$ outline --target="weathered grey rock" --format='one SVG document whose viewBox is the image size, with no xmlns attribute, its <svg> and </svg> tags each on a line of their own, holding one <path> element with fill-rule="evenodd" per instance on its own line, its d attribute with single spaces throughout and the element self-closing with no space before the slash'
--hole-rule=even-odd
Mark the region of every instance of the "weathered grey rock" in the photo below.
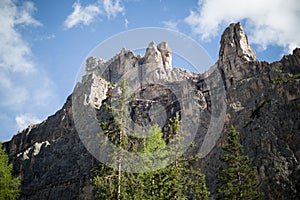
<svg viewBox="0 0 300 200">
<path fill-rule="evenodd" d="M 219 110 L 224 105 L 214 105 L 214 100 L 219 98 L 224 94 L 212 95 L 214 91 L 220 91 L 215 74 L 220 73 L 226 88 L 227 109 L 224 128 L 220 137 L 211 152 L 194 165 L 200 166 L 205 175 L 212 196 L 215 196 L 216 180 L 217 171 L 222 164 L 218 158 L 224 153 L 220 147 L 225 143 L 227 129 L 234 125 L 241 135 L 241 141 L 245 149 L 245 153 L 253 160 L 252 165 L 256 167 L 261 190 L 265 193 L 265 199 L 300 199 L 300 131 L 300 81 L 293 75 L 300 74 L 300 49 L 295 49 L 292 55 L 284 56 L 279 62 L 270 63 L 257 61 L 254 53 L 239 22 L 226 29 L 221 40 L 221 47 L 218 62 L 207 72 L 203 74 L 192 73 L 182 69 L 170 69 L 171 62 L 166 55 L 171 52 L 166 43 L 160 43 L 157 48 L 154 42 L 150 44 L 144 57 L 135 56 L 133 52 L 124 49 L 109 61 L 105 61 L 95 58 L 88 58 L 86 65 L 86 75 L 76 88 L 79 93 L 74 93 L 74 98 L 90 109 L 94 110 L 99 118 L 106 116 L 101 106 L 112 86 L 107 82 L 114 81 L 119 81 L 125 73 L 138 73 L 137 78 L 128 80 L 133 85 L 139 86 L 142 92 L 138 93 L 132 105 L 140 108 L 131 110 L 133 118 L 141 108 L 147 111 L 157 102 L 161 105 L 167 107 L 167 118 L 171 117 L 182 108 L 174 93 L 182 81 L 189 83 L 197 88 L 195 92 L 200 111 L 198 132 L 195 139 L 196 145 L 190 152 L 199 151 L 203 142 L 205 133 L 208 129 L 211 118 L 218 114 L 212 110 Z M 25 199 L 93 199 L 93 189 L 89 181 L 91 174 L 91 170 L 97 162 L 86 149 L 75 128 L 72 96 L 70 96 L 61 110 L 40 124 L 29 127 L 13 137 L 11 141 L 4 143 L 10 159 L 14 164 L 14 173 L 22 175 L 21 197 Z M 82 130 L 87 130 L 87 140 L 94 121 L 81 124 Z M 164 81 L 165 89 L 154 81 Z M 77 110 L 77 116 L 84 115 L 83 111 Z M 153 83 L 148 85 L 140 80 L 146 80 Z M 146 74 L 148 79 L 140 78 Z"/>
<path fill-rule="evenodd" d="M 150 64 L 154 63 L 158 65 L 163 65 L 163 62 L 161 53 L 158 49 L 155 43 L 154 42 L 150 42 L 146 50 L 146 52 L 144 58 L 144 63 L 152 63 Z"/>
<path fill-rule="evenodd" d="M 166 70 L 171 70 L 172 68 L 172 52 L 170 48 L 169 47 L 167 42 L 161 42 L 157 47 L 158 49 L 161 53 L 162 58 L 163 62 L 164 67 L 165 65 Z"/>
<path fill-rule="evenodd" d="M 232 125 L 241 133 L 241 141 L 245 148 L 245 152 L 253 161 L 252 166 L 257 167 L 261 190 L 265 193 L 265 199 L 298 199 L 300 196 L 299 186 L 300 182 L 299 176 L 300 172 L 299 163 L 299 147 L 300 137 L 299 133 L 300 127 L 299 115 L 300 95 L 300 80 L 291 78 L 300 73 L 300 66 L 299 57 L 300 49 L 295 49 L 292 55 L 284 56 L 281 61 L 271 63 L 256 61 L 255 55 L 250 46 L 246 45 L 244 50 L 238 44 L 242 43 L 238 38 L 245 44 L 249 44 L 244 40 L 248 37 L 235 37 L 234 45 L 226 47 L 229 44 L 224 41 L 231 41 L 232 37 L 235 33 L 236 28 L 240 29 L 240 24 L 232 24 L 224 33 L 222 37 L 220 55 L 219 59 L 217 63 L 226 87 L 226 91 L 228 108 L 224 133 L 213 151 L 206 157 L 199 164 L 205 173 L 211 191 L 215 191 L 216 185 L 216 176 L 218 169 L 222 164 L 217 158 L 221 156 L 223 152 L 221 146 L 225 141 L 226 132 Z M 282 82 L 279 80 L 287 80 Z"/>
<path fill-rule="evenodd" d="M 99 76 L 94 73 L 96 72 L 91 72 L 91 73 L 84 76 L 83 79 L 83 84 L 82 84 L 84 87 L 78 87 L 78 85 L 76 86 L 75 91 L 76 91 L 80 88 L 80 89 L 85 91 L 84 96 L 84 100 L 82 101 L 84 105 L 91 105 L 91 106 L 96 108 L 100 108 L 102 104 L 102 101 L 106 99 L 107 97 L 106 95 L 108 91 L 109 87 L 109 83 L 105 80 L 103 79 Z"/>
<path fill-rule="evenodd" d="M 14 164 L 14 173 L 21 174 L 22 178 L 21 195 L 23 199 L 90 199 L 94 196 L 90 182 L 90 170 L 95 165 L 96 161 L 87 151 L 79 138 L 75 128 L 73 120 L 71 96 L 70 96 L 61 110 L 56 113 L 40 124 L 29 127 L 13 137 L 11 141 L 4 144 L 11 160 Z"/>
<path fill-rule="evenodd" d="M 219 53 L 219 56 L 220 62 L 226 63 L 228 60 L 233 61 L 237 58 L 241 59 L 245 61 L 252 61 L 256 60 L 256 55 L 249 43 L 246 35 L 240 22 L 236 23 L 237 24 L 232 23 L 224 32 L 221 39 L 221 45 Z"/>
<path fill-rule="evenodd" d="M 226 77 L 224 78 L 226 87 L 231 85 L 234 82 L 239 80 L 241 76 L 242 76 L 246 73 L 245 70 L 251 70 L 246 68 L 241 68 L 240 65 L 242 65 L 246 62 L 256 62 L 256 55 L 249 43 L 246 35 L 242 27 L 241 23 L 235 23 L 237 24 L 232 24 L 223 32 L 221 40 L 220 45 L 218 65 L 220 68 L 223 75 L 226 74 Z"/>
</svg>

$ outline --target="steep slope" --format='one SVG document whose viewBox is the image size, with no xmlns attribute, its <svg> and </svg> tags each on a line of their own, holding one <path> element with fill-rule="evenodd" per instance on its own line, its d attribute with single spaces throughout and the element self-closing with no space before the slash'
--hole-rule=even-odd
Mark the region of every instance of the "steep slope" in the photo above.
<svg viewBox="0 0 300 200">
<path fill-rule="evenodd" d="M 243 31 L 240 23 L 232 24 L 227 28 L 222 36 L 220 54 L 218 62 L 218 67 L 222 74 L 226 88 L 227 102 L 228 107 L 226 121 L 223 136 L 214 150 L 207 157 L 203 159 L 201 165 L 207 176 L 208 184 L 213 192 L 216 185 L 215 177 L 217 170 L 221 164 L 216 158 L 222 154 L 221 145 L 225 140 L 226 131 L 233 125 L 241 133 L 241 141 L 245 148 L 245 152 L 253 161 L 252 165 L 256 166 L 259 174 L 260 188 L 265 194 L 267 199 L 294 199 L 299 198 L 300 192 L 299 150 L 300 138 L 300 116 L 299 112 L 300 104 L 300 81 L 299 77 L 300 69 L 300 49 L 295 49 L 292 55 L 284 56 L 281 61 L 270 63 L 257 61 L 254 52 L 248 43 L 246 35 Z"/>
<path fill-rule="evenodd" d="M 72 106 L 71 97 L 69 97 L 62 109 L 40 124 L 31 126 L 14 136 L 11 141 L 5 144 L 8 153 L 14 164 L 14 172 L 22 175 L 22 188 L 21 196 L 25 199 L 90 199 L 92 194 L 92 189 L 89 185 L 89 178 L 90 170 L 95 162 L 95 159 L 87 152 L 78 135 L 75 128 L 72 115 Z"/>
<path fill-rule="evenodd" d="M 172 59 L 171 51 L 166 43 L 162 43 L 157 46 L 153 43 L 149 45 L 144 57 L 135 56 L 133 52 L 124 49 L 117 55 L 109 61 L 98 60 L 92 57 L 87 60 L 86 73 L 82 82 L 77 85 L 75 89 L 78 93 L 74 93 L 69 97 L 61 110 L 40 124 L 31 126 L 14 136 L 11 141 L 4 144 L 11 160 L 14 164 L 14 173 L 22 174 L 22 198 L 27 199 L 92 199 L 93 193 L 92 188 L 89 183 L 90 171 L 97 162 L 95 158 L 88 152 L 83 144 L 84 138 L 78 134 L 78 128 L 89 131 L 93 123 L 75 127 L 74 114 L 82 114 L 81 110 L 74 111 L 72 101 L 78 100 L 96 111 L 98 119 L 105 116 L 101 109 L 102 101 L 106 99 L 109 88 L 108 82 L 118 79 L 132 67 L 140 68 L 140 76 L 147 73 L 152 80 L 165 79 L 169 88 L 176 88 L 181 81 L 187 81 L 195 85 L 198 90 L 196 97 L 199 104 L 200 117 L 201 121 L 195 140 L 197 144 L 194 150 L 200 147 L 204 140 L 202 133 L 207 131 L 212 109 L 213 91 L 208 88 L 206 84 L 216 73 L 220 73 L 226 90 L 226 98 L 227 108 L 224 127 L 215 147 L 198 164 L 206 175 L 207 182 L 213 197 L 216 185 L 216 173 L 221 164 L 219 158 L 222 154 L 221 145 L 225 142 L 226 132 L 233 124 L 241 134 L 241 141 L 245 148 L 245 152 L 253 161 L 252 165 L 256 166 L 259 174 L 260 188 L 266 194 L 265 199 L 293 199 L 300 198 L 300 150 L 299 146 L 300 142 L 300 86 L 300 49 L 295 49 L 292 55 L 284 56 L 280 61 L 272 63 L 261 62 L 256 59 L 255 53 L 251 47 L 240 23 L 229 25 L 222 35 L 219 59 L 209 72 L 204 74 L 198 74 L 179 69 L 172 69 L 170 64 Z M 137 95 L 136 101 L 132 102 L 134 106 L 149 110 L 156 100 L 167 109 L 167 118 L 172 117 L 177 111 L 181 109 L 180 104 L 170 92 L 154 85 L 146 87 L 139 85 L 143 92 Z M 180 97 L 185 96 L 185 89 L 177 92 Z M 107 66 L 106 71 L 98 71 L 103 65 Z M 143 64 L 151 64 L 146 68 L 142 68 Z M 143 102 L 140 97 L 150 100 Z M 136 79 L 131 81 L 140 84 Z"/>
</svg>

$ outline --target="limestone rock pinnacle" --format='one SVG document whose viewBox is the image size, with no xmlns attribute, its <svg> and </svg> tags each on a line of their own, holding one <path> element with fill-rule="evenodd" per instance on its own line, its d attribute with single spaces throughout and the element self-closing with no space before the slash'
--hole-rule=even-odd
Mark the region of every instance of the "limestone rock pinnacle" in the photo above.
<svg viewBox="0 0 300 200">
<path fill-rule="evenodd" d="M 227 62 L 228 60 L 232 61 L 236 59 L 241 59 L 245 61 L 252 61 L 256 60 L 256 55 L 254 51 L 250 45 L 248 41 L 247 35 L 246 35 L 240 22 L 236 23 L 233 23 L 227 28 L 226 29 L 222 35 L 221 41 L 221 45 L 219 53 L 219 61 L 223 63 Z"/>
<path fill-rule="evenodd" d="M 154 42 L 150 42 L 150 43 L 147 48 L 146 51 L 144 58 L 144 62 L 147 63 L 154 63 L 161 64 L 163 63 L 161 54 Z"/>
<path fill-rule="evenodd" d="M 220 49 L 219 54 L 218 66 L 221 70 L 224 82 L 226 88 L 231 86 L 236 82 L 242 79 L 248 73 L 250 69 L 243 64 L 244 63 L 257 61 L 256 59 L 256 55 L 249 43 L 246 35 L 240 22 L 236 23 L 233 23 L 226 29 L 222 35 L 221 41 L 221 45 Z"/>
<path fill-rule="evenodd" d="M 158 50 L 162 53 L 161 54 L 163 62 L 164 65 L 167 70 L 171 70 L 172 68 L 172 53 L 170 48 L 167 42 L 162 42 L 157 46 Z"/>
</svg>

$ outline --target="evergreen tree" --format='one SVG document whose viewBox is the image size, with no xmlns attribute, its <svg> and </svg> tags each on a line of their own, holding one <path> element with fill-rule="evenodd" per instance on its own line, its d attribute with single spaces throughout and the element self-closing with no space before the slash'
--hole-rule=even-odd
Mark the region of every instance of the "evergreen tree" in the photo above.
<svg viewBox="0 0 300 200">
<path fill-rule="evenodd" d="M 193 155 L 180 155 L 178 158 L 178 152 L 175 152 L 175 162 L 171 165 L 167 167 L 171 173 L 169 174 L 174 174 L 175 183 L 174 184 L 179 192 L 175 195 L 176 199 L 188 199 L 187 197 L 194 199 L 199 199 L 203 200 L 208 199 L 209 193 L 206 186 L 205 175 L 201 173 L 200 169 L 194 168 L 194 163 L 198 161 L 200 157 Z M 179 115 L 176 114 L 175 118 L 170 120 L 170 123 L 169 127 L 170 131 L 170 138 L 171 136 L 170 143 L 174 142 L 178 145 L 182 139 L 179 137 L 179 133 L 181 130 Z"/>
<path fill-rule="evenodd" d="M 157 196 L 152 195 L 156 187 L 153 177 L 151 172 L 137 174 L 124 171 L 122 172 L 121 181 L 119 178 L 119 171 L 103 164 L 100 164 L 96 170 L 93 171 L 95 175 L 92 180 L 93 185 L 98 189 L 97 197 L 101 199 L 124 199 L 129 200 L 158 199 Z M 148 137 L 144 144 L 141 142 L 139 150 L 139 153 L 145 153 L 150 152 L 164 148 L 166 145 L 162 137 L 162 133 L 158 125 L 153 125 L 149 130 L 149 134 L 152 137 Z M 144 157 L 144 161 L 145 165 L 149 168 L 144 170 L 148 170 L 150 168 L 155 167 L 153 161 L 150 157 Z M 119 193 L 118 189 L 121 188 L 120 193 Z"/>
<path fill-rule="evenodd" d="M 142 156 L 145 172 L 138 174 L 123 171 L 122 166 L 122 154 L 112 155 L 112 159 L 116 161 L 118 168 L 114 169 L 101 163 L 95 171 L 92 181 L 97 190 L 97 197 L 101 199 L 132 199 L 136 200 L 179 199 L 187 199 L 187 196 L 193 197 L 193 199 L 208 199 L 208 192 L 206 188 L 205 179 L 204 175 L 192 167 L 190 158 L 186 160 L 183 156 L 176 158 L 174 163 L 162 169 L 154 170 L 166 165 L 170 159 L 174 159 L 179 153 L 175 152 L 171 155 L 165 149 L 166 145 L 161 128 L 155 124 L 149 130 L 148 134 L 150 137 L 144 139 L 132 138 L 127 123 L 129 115 L 125 104 L 130 101 L 127 95 L 127 85 L 124 79 L 121 84 L 121 95 L 114 99 L 114 107 L 105 104 L 106 108 L 113 114 L 113 119 L 107 122 L 102 122 L 101 125 L 104 132 L 111 142 L 115 144 L 125 151 L 131 150 Z M 171 122 L 169 134 L 169 143 L 177 142 L 181 139 L 177 137 L 180 130 L 179 117 L 178 114 Z"/>
<path fill-rule="evenodd" d="M 2 148 L 2 143 L 0 143 L 0 200 L 11 200 L 15 199 L 19 196 L 21 179 L 19 178 L 21 177 L 13 177 L 11 173 L 13 167 L 12 164 L 8 164 L 8 156 Z"/>
<path fill-rule="evenodd" d="M 188 199 L 189 196 L 193 199 L 208 199 L 209 192 L 207 190 L 205 180 L 205 176 L 197 169 L 192 166 L 193 162 L 198 159 L 194 156 L 187 157 L 182 155 L 177 158 L 179 152 L 170 152 L 167 154 L 162 154 L 162 161 L 168 162 L 167 155 L 169 159 L 176 159 L 172 164 L 162 169 L 155 171 L 148 172 L 141 175 L 143 184 L 141 190 L 145 192 L 143 192 L 145 199 L 151 199 L 155 200 L 160 199 Z M 161 128 L 156 124 L 152 129 L 152 131 L 157 133 L 151 137 L 147 138 L 146 142 L 145 151 L 151 152 L 160 148 L 164 148 L 166 146 L 165 142 L 162 137 Z M 177 114 L 174 119 L 170 120 L 169 133 L 169 143 L 175 142 L 176 143 L 182 139 L 178 137 L 180 129 L 180 124 L 179 117 Z"/>
<path fill-rule="evenodd" d="M 117 169 L 114 169 L 104 164 L 100 164 L 97 169 L 93 171 L 94 175 L 92 182 L 95 187 L 98 188 L 97 197 L 101 199 L 130 199 L 134 193 L 134 188 L 131 187 L 133 183 L 138 182 L 134 178 L 133 174 L 124 171 L 122 164 L 124 161 L 123 153 L 129 149 L 130 145 L 129 131 L 131 131 L 128 127 L 129 112 L 127 108 L 127 104 L 130 98 L 127 94 L 128 92 L 128 86 L 126 80 L 127 79 L 123 79 L 120 86 L 116 86 L 116 90 L 120 89 L 121 93 L 116 96 L 111 96 L 111 100 L 110 104 L 106 103 L 104 105 L 109 112 L 112 116 L 112 119 L 106 122 L 101 122 L 100 126 L 101 125 L 103 132 L 112 143 L 119 147 L 119 152 L 114 152 L 113 155 L 109 155 L 112 161 L 115 165 Z"/>
<path fill-rule="evenodd" d="M 221 168 L 219 169 L 218 182 L 217 195 L 218 199 L 238 200 L 241 199 L 259 199 L 262 195 L 258 189 L 258 183 L 256 175 L 256 169 L 249 166 L 250 160 L 247 156 L 243 155 L 243 147 L 239 140 L 239 133 L 232 127 L 228 134 L 227 139 L 227 144 L 223 148 L 226 153 L 221 159 L 226 165 L 225 169 Z"/>
</svg>

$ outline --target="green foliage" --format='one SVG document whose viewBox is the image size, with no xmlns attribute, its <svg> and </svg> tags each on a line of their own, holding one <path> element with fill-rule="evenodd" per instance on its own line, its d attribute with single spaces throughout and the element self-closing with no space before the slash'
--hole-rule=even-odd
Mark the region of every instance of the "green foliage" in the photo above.
<svg viewBox="0 0 300 200">
<path fill-rule="evenodd" d="M 140 182 L 137 174 L 130 173 L 123 171 L 121 175 L 121 182 L 119 178 L 120 176 L 119 171 L 107 166 L 104 164 L 100 164 L 97 169 L 96 168 L 93 172 L 94 176 L 93 175 L 92 182 L 93 184 L 97 190 L 96 197 L 96 199 L 141 199 L 139 198 L 141 194 L 136 192 L 140 190 L 139 189 L 141 183 Z M 119 185 L 121 189 L 119 192 Z"/>
<path fill-rule="evenodd" d="M 300 78 L 300 74 L 293 74 L 292 77 L 288 78 L 283 78 L 285 77 L 273 79 L 272 82 L 275 83 L 281 84 L 291 82 L 289 81 L 293 81 Z"/>
<path fill-rule="evenodd" d="M 11 200 L 15 199 L 19 196 L 21 179 L 19 178 L 21 177 L 13 177 L 11 173 L 13 167 L 12 164 L 8 164 L 8 156 L 2 148 L 2 144 L 0 142 L 0 200 Z"/>
<path fill-rule="evenodd" d="M 104 134 L 106 135 L 108 139 L 120 148 L 120 152 L 109 155 L 114 164 L 117 168 L 117 170 L 104 165 L 100 165 L 98 169 L 94 170 L 94 176 L 91 181 L 98 190 L 97 194 L 97 198 L 103 199 L 129 199 L 128 195 L 132 194 L 131 187 L 131 183 L 134 177 L 129 173 L 123 172 L 123 168 L 122 163 L 124 158 L 121 152 L 125 152 L 129 147 L 130 138 L 129 137 L 128 121 L 129 112 L 127 108 L 126 104 L 129 98 L 127 96 L 128 91 L 128 87 L 127 83 L 125 79 L 123 79 L 120 86 L 116 86 L 116 89 L 121 89 L 121 93 L 116 96 L 111 96 L 111 102 L 103 104 L 106 108 L 113 116 L 112 120 L 100 123 Z"/>
<path fill-rule="evenodd" d="M 166 169 L 169 173 L 169 174 L 173 175 L 174 181 L 173 185 L 176 185 L 177 189 L 174 198 L 170 199 L 188 199 L 188 197 L 195 199 L 208 199 L 209 193 L 206 186 L 205 176 L 199 171 L 201 170 L 194 167 L 194 163 L 199 159 L 197 156 L 192 156 L 182 155 L 178 157 L 178 152 L 174 152 L 176 153 L 176 158 L 175 162 L 171 165 L 169 165 Z M 171 122 L 169 126 L 170 130 L 170 136 L 171 138 L 170 143 L 176 142 L 174 144 L 179 144 L 182 139 L 179 135 L 179 133 L 181 130 L 179 115 L 177 114 L 174 119 L 171 119 L 170 122 Z"/>
<path fill-rule="evenodd" d="M 161 128 L 156 124 L 151 127 L 148 132 L 149 138 L 137 140 L 129 135 L 130 131 L 127 125 L 129 115 L 125 104 L 130 100 L 127 96 L 127 85 L 124 79 L 120 85 L 122 92 L 118 98 L 114 98 L 114 107 L 105 104 L 108 111 L 115 117 L 110 121 L 102 122 L 101 125 L 105 135 L 113 142 L 125 151 L 130 150 L 140 155 L 144 165 L 145 172 L 137 174 L 122 171 L 122 155 L 111 155 L 113 159 L 117 162 L 118 169 L 114 169 L 102 164 L 97 167 L 93 172 L 92 183 L 95 187 L 97 191 L 97 198 L 102 199 L 150 200 L 165 199 L 188 199 L 188 196 L 194 199 L 208 199 L 209 192 L 207 190 L 204 175 L 197 170 L 193 168 L 191 163 L 192 157 L 188 159 L 181 156 L 172 164 L 159 170 L 160 166 L 166 166 L 170 159 L 174 160 L 174 156 L 179 155 L 174 151 L 174 155 L 166 150 L 166 145 Z M 180 130 L 179 118 L 178 114 L 170 123 L 169 129 L 170 131 L 169 143 L 177 142 L 181 139 L 177 137 Z"/>
<path fill-rule="evenodd" d="M 208 199 L 209 192 L 207 190 L 205 181 L 205 177 L 199 170 L 194 168 L 192 164 L 197 159 L 194 155 L 187 158 L 182 155 L 174 161 L 172 164 L 162 169 L 155 171 L 148 172 L 140 175 L 140 181 L 144 184 L 141 184 L 141 189 L 144 197 L 139 199 L 150 199 L 154 200 L 161 199 L 188 199 L 188 197 L 195 199 Z M 162 132 L 158 125 L 155 125 L 149 130 L 154 136 L 147 138 L 145 149 L 145 152 L 152 152 L 156 150 L 165 148 L 166 144 L 162 137 Z M 170 143 L 180 140 L 177 136 L 180 130 L 179 118 L 178 114 L 174 119 L 170 120 L 171 123 L 169 127 L 171 140 Z M 172 155 L 172 151 L 165 155 L 163 150 L 162 153 L 162 162 L 166 162 L 170 159 L 174 159 L 177 154 L 177 152 L 174 152 L 176 155 Z"/>
<path fill-rule="evenodd" d="M 156 124 L 149 129 L 148 134 L 151 135 L 151 136 L 146 139 L 146 143 L 145 147 L 144 152 L 151 152 L 155 151 L 159 149 L 162 149 L 166 147 L 166 143 L 165 142 L 162 138 L 163 134 L 161 131 L 161 128 Z"/>
<path fill-rule="evenodd" d="M 243 155 L 243 147 L 239 140 L 239 133 L 232 127 L 228 134 L 227 140 L 228 144 L 223 147 L 226 153 L 221 160 L 226 163 L 226 169 L 221 168 L 219 169 L 218 182 L 217 195 L 218 199 L 232 200 L 245 199 L 259 199 L 262 195 L 258 189 L 258 182 L 256 176 L 256 169 L 249 167 L 250 160 L 247 156 Z"/>
</svg>

